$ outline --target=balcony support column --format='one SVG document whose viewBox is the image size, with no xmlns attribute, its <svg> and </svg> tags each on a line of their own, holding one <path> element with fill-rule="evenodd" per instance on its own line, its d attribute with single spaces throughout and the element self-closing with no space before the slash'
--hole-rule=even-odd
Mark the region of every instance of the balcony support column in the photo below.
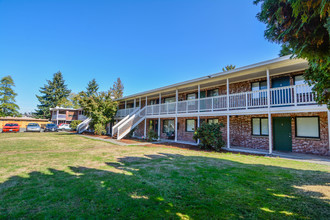
<svg viewBox="0 0 330 220">
<path fill-rule="evenodd" d="M 125 100 L 125 109 L 127 109 L 127 100 Z"/>
<path fill-rule="evenodd" d="M 134 110 L 136 107 L 136 99 L 134 99 Z"/>
<path fill-rule="evenodd" d="M 175 112 L 177 115 L 178 109 L 178 89 L 176 89 L 176 103 L 175 108 L 176 108 Z"/>
<path fill-rule="evenodd" d="M 56 123 L 58 126 L 58 120 L 59 114 L 59 110 L 57 110 L 56 113 Z"/>
<path fill-rule="evenodd" d="M 227 111 L 229 111 L 229 80 L 228 77 L 226 81 L 227 87 L 227 97 L 226 101 L 227 105 Z"/>
<path fill-rule="evenodd" d="M 200 112 L 200 85 L 198 85 L 198 95 L 197 93 L 198 97 L 198 112 Z M 198 124 L 198 126 L 199 126 L 199 125 Z"/>
<path fill-rule="evenodd" d="M 266 70 L 267 76 L 267 96 L 268 112 L 268 126 L 269 148 L 269 154 L 272 154 L 273 149 L 273 145 L 272 138 L 273 140 L 272 127 L 272 121 L 270 105 L 270 80 L 269 69 Z"/>
<path fill-rule="evenodd" d="M 329 150 L 330 148 L 330 112 L 329 109 L 327 113 L 328 119 L 328 140 Z"/>
<path fill-rule="evenodd" d="M 230 148 L 230 116 L 231 115 L 227 114 L 227 148 Z"/>
<path fill-rule="evenodd" d="M 161 113 L 161 93 L 159 93 L 159 106 L 158 104 L 159 108 L 158 111 L 158 115 L 162 114 Z"/>
<path fill-rule="evenodd" d="M 201 127 L 200 126 L 200 117 L 198 114 L 197 119 L 197 128 Z M 200 139 L 198 139 L 197 142 L 198 145 L 200 143 Z"/>
<path fill-rule="evenodd" d="M 161 126 L 161 121 L 159 117 L 158 120 L 158 140 L 160 140 L 160 138 L 161 130 L 160 132 Z"/>
<path fill-rule="evenodd" d="M 139 96 L 139 107 L 142 108 L 141 96 L 140 98 Z"/>
<path fill-rule="evenodd" d="M 175 118 L 175 142 L 177 142 L 177 133 L 178 135 L 177 126 L 178 128 L 177 123 L 178 123 L 177 116 Z"/>
<path fill-rule="evenodd" d="M 145 118 L 144 123 L 144 137 L 146 140 L 147 136 L 146 138 L 147 134 L 146 130 L 147 126 L 147 122 Z"/>
</svg>

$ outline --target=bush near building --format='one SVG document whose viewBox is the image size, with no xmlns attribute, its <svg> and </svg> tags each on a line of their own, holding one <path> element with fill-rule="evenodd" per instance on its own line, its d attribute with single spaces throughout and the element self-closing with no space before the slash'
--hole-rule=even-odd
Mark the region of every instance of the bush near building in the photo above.
<svg viewBox="0 0 330 220">
<path fill-rule="evenodd" d="M 74 130 L 76 130 L 78 125 L 83 121 L 79 120 L 74 120 L 70 123 L 70 127 Z"/>
<path fill-rule="evenodd" d="M 214 123 L 210 124 L 205 122 L 201 124 L 201 125 L 195 132 L 193 137 L 195 141 L 200 140 L 200 144 L 199 145 L 201 149 L 211 149 L 217 151 L 218 151 L 223 147 L 225 143 L 223 139 L 221 129 L 221 128 L 225 126 L 221 123 Z"/>
</svg>

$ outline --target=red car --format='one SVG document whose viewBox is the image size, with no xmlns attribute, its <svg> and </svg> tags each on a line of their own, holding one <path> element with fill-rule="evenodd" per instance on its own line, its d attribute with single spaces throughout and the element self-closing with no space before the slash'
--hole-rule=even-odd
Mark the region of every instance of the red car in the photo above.
<svg viewBox="0 0 330 220">
<path fill-rule="evenodd" d="M 20 128 L 18 124 L 12 123 L 9 123 L 5 124 L 5 126 L 3 126 L 2 132 L 19 132 L 20 130 Z"/>
</svg>

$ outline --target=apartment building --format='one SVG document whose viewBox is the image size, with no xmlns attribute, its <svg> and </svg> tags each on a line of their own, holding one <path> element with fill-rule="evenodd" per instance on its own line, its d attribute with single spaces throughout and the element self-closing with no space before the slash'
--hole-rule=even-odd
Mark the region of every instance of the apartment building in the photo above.
<svg viewBox="0 0 330 220">
<path fill-rule="evenodd" d="M 112 128 L 112 135 L 118 139 L 125 137 L 129 132 L 134 131 L 133 135 L 137 137 L 146 137 L 149 129 L 156 131 L 161 139 L 178 142 L 197 144 L 193 139 L 194 130 L 202 123 L 223 123 L 222 134 L 228 148 L 239 147 L 249 149 L 264 149 L 270 152 L 277 151 L 283 151 L 316 154 L 321 155 L 329 155 L 329 112 L 326 105 L 318 105 L 315 101 L 315 96 L 311 88 L 305 81 L 303 76 L 304 70 L 308 68 L 308 61 L 301 59 L 290 59 L 290 55 L 223 72 L 214 74 L 127 96 L 118 100 L 120 104 L 116 117 L 117 124 Z"/>
<path fill-rule="evenodd" d="M 66 123 L 69 124 L 74 120 L 79 120 L 83 121 L 88 118 L 82 113 L 84 113 L 82 109 L 81 108 L 77 109 L 71 108 L 66 108 L 58 107 L 58 106 L 54 108 L 50 108 L 51 116 L 51 121 L 56 124 L 58 125 L 62 123 Z"/>
</svg>

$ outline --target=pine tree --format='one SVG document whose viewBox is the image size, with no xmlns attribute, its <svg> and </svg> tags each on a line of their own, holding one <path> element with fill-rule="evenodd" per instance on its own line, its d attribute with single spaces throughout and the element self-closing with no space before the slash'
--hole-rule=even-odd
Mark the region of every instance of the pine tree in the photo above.
<svg viewBox="0 0 330 220">
<path fill-rule="evenodd" d="M 7 77 L 3 77 L 0 81 L 0 116 L 18 116 L 20 115 L 18 111 L 19 110 L 19 106 L 15 103 L 15 98 L 17 95 L 12 88 L 13 87 L 15 86 L 14 82 L 11 76 L 5 76 Z"/>
<path fill-rule="evenodd" d="M 231 70 L 236 68 L 236 66 L 231 64 L 229 65 L 227 65 L 223 68 L 222 69 L 223 72 Z"/>
<path fill-rule="evenodd" d="M 88 83 L 88 85 L 86 89 L 87 89 L 86 95 L 89 97 L 93 95 L 94 94 L 96 94 L 99 88 L 99 86 L 96 81 L 97 80 L 93 79 Z"/>
<path fill-rule="evenodd" d="M 285 43 L 281 45 L 281 49 L 279 54 L 279 58 L 280 57 L 293 54 L 292 47 L 291 49 L 287 43 Z"/>
<path fill-rule="evenodd" d="M 69 95 L 71 91 L 71 90 L 67 89 L 67 85 L 66 85 L 61 72 L 59 71 L 53 75 L 53 80 L 47 80 L 47 84 L 45 84 L 43 88 L 42 86 L 39 91 L 42 95 L 36 95 L 40 103 L 40 105 L 38 105 L 37 115 L 44 118 L 49 118 L 50 116 L 50 111 L 49 109 L 57 106 L 62 103 L 64 98 L 65 100 Z"/>
<path fill-rule="evenodd" d="M 266 29 L 264 33 L 265 38 L 272 42 L 284 44 L 292 50 L 293 58 L 302 58 L 307 60 L 309 64 L 309 68 L 305 71 L 304 76 L 305 80 L 311 85 L 313 85 L 313 90 L 316 94 L 315 98 L 319 104 L 327 104 L 330 110 L 330 34 L 330 4 L 329 0 L 292 0 L 288 1 L 274 0 L 254 0 L 255 5 L 261 3 L 261 10 L 257 15 L 258 20 L 266 24 Z"/>
<path fill-rule="evenodd" d="M 121 81 L 120 78 L 117 78 L 117 79 L 116 83 L 115 81 L 111 90 L 114 100 L 115 99 L 117 99 L 123 97 L 124 87 L 124 86 Z"/>
</svg>

